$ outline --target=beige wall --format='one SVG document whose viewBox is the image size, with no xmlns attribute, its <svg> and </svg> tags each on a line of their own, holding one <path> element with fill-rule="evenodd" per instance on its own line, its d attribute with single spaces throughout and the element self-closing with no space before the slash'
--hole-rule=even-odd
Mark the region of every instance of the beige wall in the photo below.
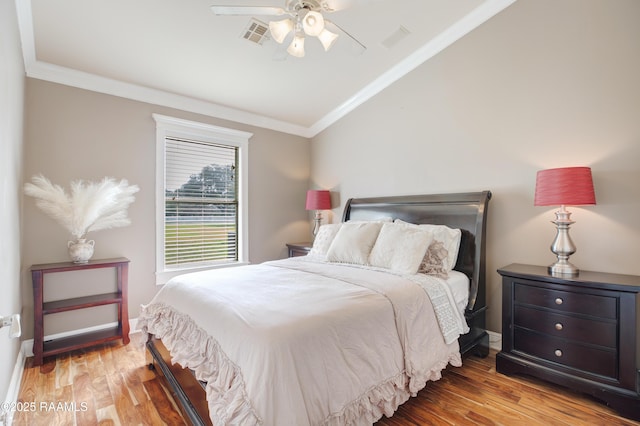
<svg viewBox="0 0 640 426">
<path fill-rule="evenodd" d="M 155 123 L 152 112 L 247 131 L 254 133 L 249 143 L 249 258 L 254 263 L 286 256 L 286 242 L 302 238 L 309 232 L 308 218 L 303 206 L 310 168 L 310 142 L 304 138 L 216 119 L 33 79 L 27 79 L 24 176 L 26 181 L 40 172 L 54 182 L 68 188 L 70 181 L 76 179 L 96 180 L 106 176 L 124 178 L 141 188 L 128 212 L 133 224 L 129 227 L 98 231 L 87 236 L 96 241 L 94 258 L 127 257 L 131 260 L 129 275 L 129 313 L 132 318 L 137 317 L 140 304 L 149 302 L 158 288 L 155 284 Z M 37 208 L 33 199 L 28 197 L 24 199 L 23 302 L 25 309 L 25 338 L 32 337 L 32 291 L 27 269 L 29 264 L 68 261 L 66 243 L 69 238 L 68 232 Z M 100 324 L 112 314 L 107 308 L 105 314 L 96 309 L 87 314 L 76 312 L 51 316 L 46 333 L 55 333 Z M 52 288 L 59 285 L 58 295 L 89 290 L 89 284 L 79 273 L 52 277 Z M 108 285 L 113 276 L 87 278 L 99 285 Z"/>
<path fill-rule="evenodd" d="M 554 236 L 553 209 L 532 206 L 536 171 L 547 168 L 580 165 L 592 166 L 598 205 L 571 209 L 576 223 L 570 232 L 579 250 L 571 259 L 582 269 L 640 275 L 640 126 L 640 5 L 637 0 L 520 0 L 405 77 L 312 140 L 312 184 L 336 191 L 343 202 L 350 197 L 487 190 L 493 191 L 488 228 L 488 276 L 489 330 L 501 331 L 501 288 L 496 268 L 514 262 L 548 265 L 555 259 L 548 248 Z M 340 218 L 341 208 L 334 210 L 334 221 Z"/>
<path fill-rule="evenodd" d="M 0 205 L 0 306 L 0 316 L 6 316 L 21 312 L 20 285 L 20 231 L 21 223 L 20 216 L 21 202 L 20 188 L 22 177 L 23 113 L 24 91 L 24 74 L 14 1 L 0 1 Z M 4 328 L 0 330 L 0 402 L 5 400 L 10 382 L 19 349 L 19 339 L 8 340 L 9 329 Z"/>
<path fill-rule="evenodd" d="M 15 314 L 21 312 L 20 287 L 20 211 L 21 206 L 20 183 L 22 179 L 22 141 L 24 89 L 24 71 L 20 49 L 20 40 L 16 18 L 15 4 L 11 1 L 1 1 L 0 6 L 0 205 L 0 260 L 0 316 Z M 19 339 L 8 340 L 9 331 L 6 327 L 0 330 L 0 401 L 5 401 L 9 387 L 20 344 Z"/>
</svg>

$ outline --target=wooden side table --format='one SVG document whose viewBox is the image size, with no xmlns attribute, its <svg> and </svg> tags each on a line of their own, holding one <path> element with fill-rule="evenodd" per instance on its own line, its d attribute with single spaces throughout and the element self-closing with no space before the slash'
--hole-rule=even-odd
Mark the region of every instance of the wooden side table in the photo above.
<svg viewBox="0 0 640 426">
<path fill-rule="evenodd" d="M 34 301 L 34 365 L 42 365 L 44 357 L 98 344 L 113 340 L 122 339 L 124 344 L 129 344 L 129 328 L 127 294 L 129 258 L 115 258 L 114 259 L 94 260 L 84 264 L 68 262 L 32 265 L 30 269 L 32 278 Z M 46 302 L 43 300 L 44 276 L 49 273 L 88 270 L 98 268 L 116 268 L 117 288 L 116 292 L 86 296 Z M 44 321 L 45 315 L 95 307 L 112 304 L 118 304 L 118 324 L 114 327 L 52 340 L 44 343 Z"/>
<path fill-rule="evenodd" d="M 313 243 L 309 242 L 303 242 L 299 243 L 287 243 L 288 251 L 288 257 L 304 256 L 308 255 L 308 254 L 312 247 Z"/>
<path fill-rule="evenodd" d="M 504 374 L 526 374 L 590 394 L 606 403 L 625 417 L 640 421 L 640 345 L 638 341 L 640 329 L 640 277 L 636 276 L 583 271 L 576 277 L 567 278 L 551 276 L 543 266 L 513 264 L 497 270 L 503 276 L 502 351 L 496 355 L 496 370 Z"/>
</svg>

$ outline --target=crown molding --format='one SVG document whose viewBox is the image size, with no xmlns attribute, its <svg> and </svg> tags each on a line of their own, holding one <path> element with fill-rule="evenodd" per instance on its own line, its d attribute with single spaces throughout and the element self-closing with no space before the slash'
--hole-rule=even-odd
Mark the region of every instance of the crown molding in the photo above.
<svg viewBox="0 0 640 426">
<path fill-rule="evenodd" d="M 39 61 L 26 65 L 26 73 L 28 77 L 34 78 L 133 100 L 168 107 L 241 123 L 305 137 L 309 137 L 307 128 L 229 107 L 138 85 L 124 82 Z"/>
<path fill-rule="evenodd" d="M 404 60 L 383 74 L 360 91 L 309 127 L 279 120 L 206 101 L 120 81 L 40 61 L 36 57 L 31 4 L 31 0 L 15 0 L 21 37 L 24 62 L 26 74 L 29 77 L 138 101 L 182 110 L 308 138 L 312 138 L 348 114 L 362 104 L 467 34 L 492 17 L 518 0 L 487 0 L 479 6 Z"/>
</svg>

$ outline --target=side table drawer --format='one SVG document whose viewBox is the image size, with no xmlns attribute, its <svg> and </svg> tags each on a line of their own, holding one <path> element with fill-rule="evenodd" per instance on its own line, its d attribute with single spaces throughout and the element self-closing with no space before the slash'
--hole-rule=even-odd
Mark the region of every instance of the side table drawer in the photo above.
<svg viewBox="0 0 640 426">
<path fill-rule="evenodd" d="M 539 310 L 523 306 L 515 306 L 514 313 L 514 326 L 529 329 L 560 338 L 607 347 L 615 349 L 617 346 L 617 323 L 594 320 L 557 313 Z"/>
<path fill-rule="evenodd" d="M 582 293 L 578 293 L 563 291 L 517 283 L 514 285 L 514 302 L 517 304 L 524 304 L 533 305 L 564 312 L 578 313 L 588 315 L 605 318 L 614 319 L 618 319 L 617 302 L 616 298 Z"/>
<path fill-rule="evenodd" d="M 591 373 L 616 379 L 618 378 L 617 351 L 586 346 L 562 339 L 519 328 L 515 328 L 514 333 L 514 349 L 546 360 Z"/>
</svg>

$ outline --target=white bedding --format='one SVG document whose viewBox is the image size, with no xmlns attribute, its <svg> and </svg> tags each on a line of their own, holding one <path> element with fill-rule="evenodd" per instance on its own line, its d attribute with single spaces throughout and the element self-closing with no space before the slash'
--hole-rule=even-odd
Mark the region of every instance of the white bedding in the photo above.
<svg viewBox="0 0 640 426">
<path fill-rule="evenodd" d="M 171 280 L 142 311 L 138 323 L 140 328 L 159 337 L 170 351 L 173 361 L 193 369 L 198 379 L 207 382 L 206 391 L 211 418 L 214 424 L 270 425 L 371 424 L 385 414 L 389 416 L 405 401 L 424 387 L 427 381 L 440 379 L 441 370 L 449 364 L 462 365 L 456 336 L 468 330 L 455 301 L 446 309 L 443 300 L 452 300 L 453 292 L 443 280 L 415 276 L 404 277 L 377 270 L 292 258 L 262 264 L 182 275 Z M 451 318 L 437 318 L 427 290 L 437 295 L 439 309 Z M 446 344 L 440 327 L 448 327 Z"/>
<path fill-rule="evenodd" d="M 453 298 L 458 309 L 463 316 L 468 302 L 469 292 L 469 285 L 470 287 L 469 278 L 464 273 L 454 270 L 448 272 L 448 278 L 446 281 L 448 286 L 451 290 Z"/>
</svg>

